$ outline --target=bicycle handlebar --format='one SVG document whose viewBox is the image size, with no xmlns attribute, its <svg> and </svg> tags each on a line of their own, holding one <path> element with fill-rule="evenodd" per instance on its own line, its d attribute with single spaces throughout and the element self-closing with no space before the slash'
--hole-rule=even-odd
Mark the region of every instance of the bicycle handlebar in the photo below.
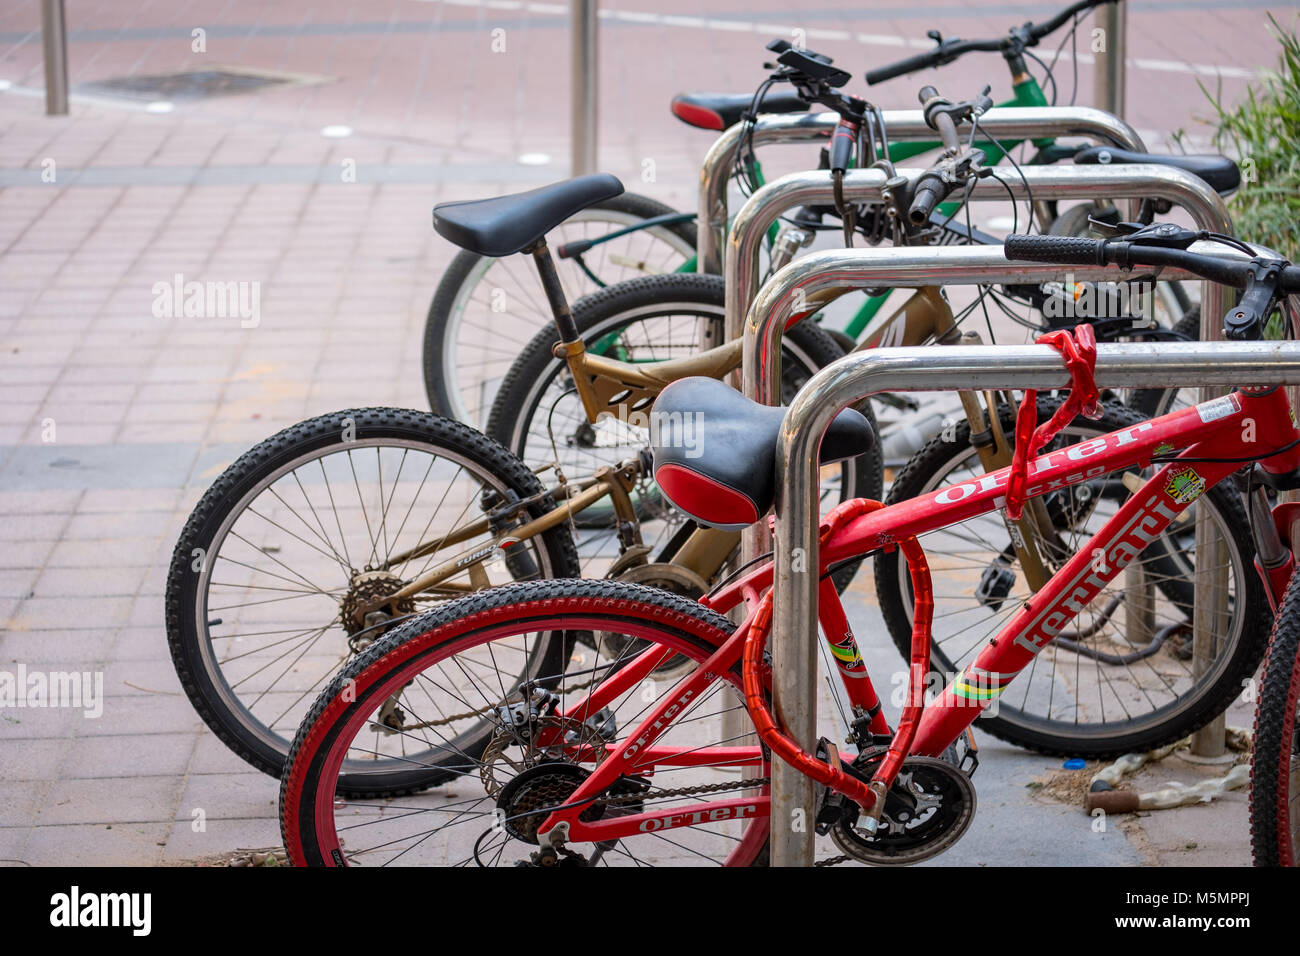
<svg viewBox="0 0 1300 956">
<path fill-rule="evenodd" d="M 1028 46 L 1036 45 L 1039 40 L 1058 29 L 1078 13 L 1108 3 L 1120 2 L 1120 0 L 1080 0 L 1044 24 L 1026 23 L 1023 27 L 1014 29 L 1007 37 L 984 40 L 939 40 L 935 49 L 868 71 L 865 78 L 868 85 L 873 85 L 930 67 L 945 65 L 970 52 L 1000 52 L 1018 42 Z"/>
<path fill-rule="evenodd" d="M 1026 30 L 1035 42 L 1060 28 L 1065 22 L 1081 12 L 1109 3 L 1118 3 L 1122 0 L 1080 0 L 1045 23 L 1040 25 L 1026 24 Z"/>
<path fill-rule="evenodd" d="M 944 185 L 936 178 L 930 177 L 918 182 L 913 194 L 913 199 L 908 211 L 908 217 L 911 223 L 918 226 L 925 224 L 933 211 L 947 196 L 951 192 L 951 188 Z"/>
<path fill-rule="evenodd" d="M 930 67 L 946 65 L 968 52 L 995 52 L 1001 49 L 1003 40 L 972 41 L 953 40 L 940 42 L 936 49 L 910 57 L 892 64 L 868 71 L 865 76 L 868 85 L 873 85 Z"/>
<path fill-rule="evenodd" d="M 1018 235 L 1008 235 L 1004 244 L 1005 258 L 1068 265 L 1097 265 L 1118 264 L 1125 269 L 1135 266 L 1178 267 L 1208 280 L 1243 289 L 1252 271 L 1252 260 L 1242 258 L 1235 260 L 1172 248 L 1152 247 L 1126 241 L 1122 238 L 1098 240 L 1080 237 Z M 1300 293 L 1300 266 L 1286 264 L 1280 274 L 1279 289 L 1288 294 Z"/>
<path fill-rule="evenodd" d="M 1224 319 L 1225 335 L 1235 339 L 1258 338 L 1279 296 L 1300 293 L 1300 268 L 1284 260 L 1259 257 L 1235 260 L 1193 252 L 1171 245 L 1152 245 L 1130 240 L 1126 237 L 1098 240 L 1080 237 L 1011 235 L 1005 239 L 1004 252 L 1007 259 L 1043 262 L 1064 265 L 1100 265 L 1116 264 L 1125 270 L 1137 266 L 1178 267 L 1207 280 L 1245 290 L 1240 303 L 1230 309 Z M 1179 241 L 1192 235 L 1184 232 Z M 1175 228 L 1169 235 L 1183 232 Z"/>
</svg>

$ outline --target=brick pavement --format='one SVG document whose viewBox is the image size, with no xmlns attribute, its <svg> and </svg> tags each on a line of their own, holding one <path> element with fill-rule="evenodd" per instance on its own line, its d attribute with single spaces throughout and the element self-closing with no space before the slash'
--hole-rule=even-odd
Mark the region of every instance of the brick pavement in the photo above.
<svg viewBox="0 0 1300 956">
<path fill-rule="evenodd" d="M 515 2 L 255 3 L 70 2 L 72 115 L 42 116 L 38 2 L 25 0 L 0 11 L 0 485 L 0 664 L 102 671 L 107 703 L 96 721 L 69 710 L 0 712 L 0 859 L 30 863 L 158 863 L 277 842 L 274 782 L 250 770 L 201 727 L 170 670 L 160 617 L 165 568 L 180 525 L 204 487 L 239 451 L 295 420 L 352 404 L 423 405 L 418 346 L 429 295 L 452 252 L 430 230 L 428 210 L 437 201 L 492 194 L 563 176 L 567 149 L 566 32 L 562 6 Z M 799 25 L 812 44 L 855 70 L 900 55 L 932 25 L 966 36 L 1000 34 L 1011 22 L 1050 14 L 1056 4 L 937 2 L 918 7 L 823 3 L 792 15 L 773 1 L 639 4 L 626 0 L 602 21 L 601 165 L 632 180 L 653 157 L 657 178 L 636 188 L 678 207 L 690 207 L 696 170 L 709 138 L 672 121 L 665 100 L 680 88 L 750 90 L 768 38 Z M 1230 68 L 1222 89 L 1237 96 L 1265 41 L 1262 11 L 1295 14 L 1286 4 L 1175 1 L 1134 5 L 1130 18 L 1130 119 L 1154 145 L 1171 124 L 1190 127 L 1206 111 L 1196 83 L 1214 64 Z M 97 81 L 228 63 L 320 79 L 251 95 L 174 103 L 164 114 L 90 90 Z M 244 330 L 237 319 L 160 319 L 151 314 L 152 288 L 175 276 L 261 283 L 261 324 Z M 951 89 L 1003 81 L 1000 63 L 964 61 L 941 74 Z M 880 89 L 880 103 L 910 106 L 912 83 L 898 80 Z M 353 127 L 346 140 L 321 137 L 327 124 Z M 506 53 L 491 53 L 491 30 L 505 28 Z M 519 165 L 524 152 L 547 153 L 550 165 Z M 776 160 L 777 172 L 802 165 L 794 150 Z M 194 28 L 206 29 L 206 53 L 191 50 Z M 1091 69 L 1079 69 L 1081 101 L 1090 96 Z M 205 833 L 190 826 L 195 807 L 208 815 Z M 342 181 L 347 160 L 356 161 L 357 183 Z"/>
</svg>

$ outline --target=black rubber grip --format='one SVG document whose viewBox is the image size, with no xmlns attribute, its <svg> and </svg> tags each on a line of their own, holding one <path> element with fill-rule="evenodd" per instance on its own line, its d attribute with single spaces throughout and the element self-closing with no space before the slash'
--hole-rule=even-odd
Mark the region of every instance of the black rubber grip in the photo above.
<svg viewBox="0 0 1300 956">
<path fill-rule="evenodd" d="M 1006 236 L 1004 252 L 1007 259 L 1073 265 L 1098 265 L 1098 254 L 1103 241 L 1080 237 L 1013 235 Z"/>
<path fill-rule="evenodd" d="M 920 225 L 926 222 L 936 206 L 942 201 L 946 192 L 934 185 L 932 181 L 921 182 L 917 189 L 909 209 L 909 220 L 915 225 Z"/>
<path fill-rule="evenodd" d="M 933 51 L 914 56 L 883 67 L 868 71 L 865 76 L 868 85 L 873 85 L 879 83 L 935 65 L 940 56 L 937 52 Z"/>
</svg>

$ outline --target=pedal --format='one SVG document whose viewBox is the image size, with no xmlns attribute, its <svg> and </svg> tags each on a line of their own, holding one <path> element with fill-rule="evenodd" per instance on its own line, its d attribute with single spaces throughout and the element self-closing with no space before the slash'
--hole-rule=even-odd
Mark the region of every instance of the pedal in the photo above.
<svg viewBox="0 0 1300 956">
<path fill-rule="evenodd" d="M 843 820 L 847 798 L 830 788 L 819 784 L 817 788 L 817 809 L 814 822 L 814 830 L 819 835 L 825 835 Z M 823 737 L 818 740 L 814 753 L 816 758 L 825 762 L 839 772 L 842 768 L 842 764 L 837 746 L 827 738 Z"/>
<path fill-rule="evenodd" d="M 966 744 L 966 749 L 959 760 L 957 766 L 968 778 L 972 777 L 979 764 L 978 753 L 978 747 L 975 741 L 972 728 L 967 727 L 962 738 Z"/>
<path fill-rule="evenodd" d="M 826 737 L 818 739 L 815 755 L 818 759 L 829 764 L 837 772 L 842 772 L 842 764 L 838 748 L 835 744 Z"/>
</svg>

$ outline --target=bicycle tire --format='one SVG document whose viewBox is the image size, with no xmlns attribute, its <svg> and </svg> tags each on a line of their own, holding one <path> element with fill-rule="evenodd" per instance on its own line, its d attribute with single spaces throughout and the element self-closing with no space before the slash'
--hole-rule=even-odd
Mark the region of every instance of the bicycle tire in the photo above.
<svg viewBox="0 0 1300 956">
<path fill-rule="evenodd" d="M 282 834 L 291 862 L 297 865 L 339 866 L 348 863 L 335 824 L 335 765 L 348 751 L 352 734 L 394 686 L 402 686 L 457 655 L 506 640 L 515 632 L 561 633 L 573 628 L 627 631 L 703 662 L 734 632 L 734 623 L 700 605 L 664 591 L 621 582 L 589 580 L 553 580 L 509 585 L 478 593 L 437 608 L 391 632 L 349 663 L 315 701 L 294 741 L 282 779 L 279 804 Z M 482 829 L 494 796 L 503 803 L 509 784 L 494 791 L 487 788 L 491 776 L 480 770 L 481 788 L 467 775 L 457 789 L 454 815 L 431 838 L 458 823 Z M 754 816 L 748 826 L 760 826 L 730 852 L 732 865 L 765 865 L 767 818 Z M 402 843 L 390 835 L 401 819 L 402 807 L 389 807 L 394 822 L 377 821 L 391 829 L 370 837 L 381 842 L 379 850 Z M 496 686 L 488 676 L 478 691 L 491 707 L 498 696 L 508 699 L 513 688 Z M 348 853 L 375 852 L 357 844 L 369 834 L 350 817 Z M 566 677 L 561 672 L 532 675 L 533 684 L 555 691 Z M 522 739 L 508 745 L 519 750 L 511 765 L 545 770 L 554 763 L 529 764 Z M 739 663 L 726 673 L 715 675 L 714 688 L 724 683 L 740 688 Z M 675 720 L 655 741 L 660 748 L 687 719 Z M 415 850 L 447 859 L 429 839 L 421 839 Z M 514 837 L 511 860 L 537 848 Z M 677 840 L 703 830 L 692 826 L 673 830 Z M 478 674 L 475 668 L 460 666 L 439 673 Z M 474 694 L 466 691 L 456 699 L 477 704 Z M 499 646 L 490 651 L 493 662 L 505 654 Z M 639 726 L 635 718 L 611 733 Z M 460 799 L 466 790 L 476 795 L 480 788 L 484 795 Z M 497 819 L 518 819 L 502 810 Z M 760 774 L 741 768 L 747 779 Z M 674 787 L 683 779 L 672 773 Z M 705 690 L 696 699 L 712 696 Z"/>
<path fill-rule="evenodd" d="M 1202 495 L 1195 507 L 1208 507 L 1229 549 L 1228 559 L 1236 577 L 1238 617 L 1211 678 L 1142 717 L 1087 726 L 1016 712 L 1008 704 L 1019 684 L 1027 701 L 1034 672 L 1021 673 L 999 700 L 998 715 L 980 717 L 979 727 L 1008 742 L 1044 753 L 1098 758 L 1148 750 L 1178 740 L 1204 725 L 1231 703 L 1264 654 L 1268 623 L 1267 603 L 1253 566 L 1254 552 L 1245 513 L 1232 481 L 1223 481 Z M 969 422 L 957 422 L 949 442 L 937 435 L 912 458 L 892 486 L 887 503 L 901 502 L 932 490 L 958 463 L 974 453 L 969 443 Z M 888 630 L 903 655 L 910 655 L 911 609 L 906 589 L 905 560 L 895 554 L 878 556 L 874 563 L 877 596 Z M 1164 535 L 1145 552 L 1162 595 L 1173 610 L 1168 619 L 1191 612 L 1193 583 L 1181 580 L 1180 555 L 1170 553 Z M 1079 419 L 1066 430 L 1087 435 L 1115 431 L 1144 420 L 1140 415 L 1119 405 L 1103 405 L 1103 417 L 1095 422 Z M 932 665 L 940 674 L 950 675 L 967 661 L 970 650 L 953 661 L 942 649 L 938 634 L 933 644 Z M 1004 615 L 998 627 L 1029 593 L 1016 596 L 1008 592 L 992 613 Z M 1040 398 L 1039 419 L 1044 422 L 1060 401 Z M 1014 416 L 1003 408 L 1003 429 L 1010 438 Z M 942 581 L 941 557 L 933 558 L 936 581 Z M 1031 667 L 1057 652 L 1049 645 Z M 947 609 L 954 628 L 958 625 L 950 608 L 936 610 L 936 622 Z M 1104 716 L 1106 699 L 1099 688 L 1097 704 Z M 1000 525 L 1000 513 L 995 512 L 983 520 Z M 981 586 L 985 578 L 981 567 L 972 567 L 968 574 L 980 573 Z M 1047 714 L 1053 713 L 1054 697 L 1048 697 Z M 980 566 L 980 557 L 961 559 Z M 977 639 L 970 649 L 981 646 L 985 639 Z M 1048 674 L 1055 686 L 1056 670 Z M 1083 707 L 1076 701 L 1076 715 Z"/>
<path fill-rule="evenodd" d="M 1252 854 L 1254 866 L 1300 866 L 1300 742 L 1297 709 L 1300 704 L 1300 576 L 1293 575 L 1277 614 L 1259 682 L 1251 763 L 1250 808 Z"/>
<path fill-rule="evenodd" d="M 422 359 L 425 390 L 432 412 L 482 428 L 491 403 L 489 396 L 472 408 L 463 394 L 462 377 L 470 374 L 460 360 L 459 323 L 463 310 L 470 308 L 475 289 L 491 272 L 513 267 L 516 259 L 520 269 L 532 270 L 532 264 L 516 256 L 505 260 L 488 259 L 466 250 L 459 250 L 444 273 L 429 306 L 424 329 Z M 676 210 L 655 200 L 633 193 L 625 193 L 590 206 L 567 221 L 571 225 L 584 222 L 607 222 L 619 229 L 658 216 L 676 214 Z M 535 300 L 525 301 L 525 312 L 515 317 L 520 325 L 502 353 L 503 360 L 492 359 L 493 368 L 500 361 L 503 372 L 517 344 L 552 322 L 534 272 L 529 278 L 539 293 Z M 649 234 L 681 255 L 684 262 L 697 246 L 697 227 L 693 220 L 652 227 Z M 573 261 L 556 259 L 557 269 L 571 302 L 597 288 Z M 605 277 L 605 281 L 624 278 L 623 273 Z M 564 225 L 556 230 L 562 236 Z"/>
<path fill-rule="evenodd" d="M 377 459 L 383 448 L 424 449 L 439 460 L 464 462 L 468 475 L 521 498 L 540 496 L 527 510 L 535 518 L 555 507 L 535 476 L 508 451 L 468 426 L 423 412 L 388 408 L 362 408 L 324 415 L 299 423 L 257 444 L 228 467 L 206 491 L 187 520 L 173 553 L 167 580 L 165 601 L 168 647 L 182 687 L 198 714 L 228 748 L 262 772 L 279 777 L 293 737 L 275 730 L 281 724 L 296 727 L 297 720 L 258 717 L 237 689 L 231 654 L 218 648 L 217 641 L 249 641 L 254 634 L 237 621 L 228 624 L 208 611 L 225 542 L 247 538 L 248 532 L 238 530 L 240 518 L 250 514 L 261 519 L 256 503 L 287 474 L 300 481 L 296 463 L 316 460 L 325 474 L 324 460 L 331 449 L 374 448 Z M 519 557 L 503 560 L 501 574 L 578 577 L 577 551 L 566 526 L 560 525 L 536 537 L 536 544 Z M 267 575 L 288 579 L 293 570 L 275 554 L 291 559 L 280 549 L 293 543 L 286 533 L 275 553 L 267 552 L 272 562 L 280 562 L 288 574 L 273 566 Z M 418 774 L 396 775 L 392 782 L 396 790 L 428 784 Z M 342 521 L 337 534 L 350 564 Z M 340 786 L 351 792 L 351 779 L 344 773 Z M 341 423 L 351 421 L 352 433 L 341 431 Z M 394 534 L 393 545 L 403 538 L 403 527 Z M 284 583 L 272 581 L 272 586 L 284 592 Z M 330 540 L 335 532 L 322 520 Z M 213 628 L 230 628 L 216 637 Z M 276 526 L 288 531 L 289 519 Z M 400 477 L 392 479 L 395 496 Z M 411 501 L 425 490 L 421 483 Z M 248 658 L 257 648 L 239 654 Z M 307 535 L 295 522 L 291 528 Z M 323 600 L 321 614 L 329 613 Z"/>
</svg>

